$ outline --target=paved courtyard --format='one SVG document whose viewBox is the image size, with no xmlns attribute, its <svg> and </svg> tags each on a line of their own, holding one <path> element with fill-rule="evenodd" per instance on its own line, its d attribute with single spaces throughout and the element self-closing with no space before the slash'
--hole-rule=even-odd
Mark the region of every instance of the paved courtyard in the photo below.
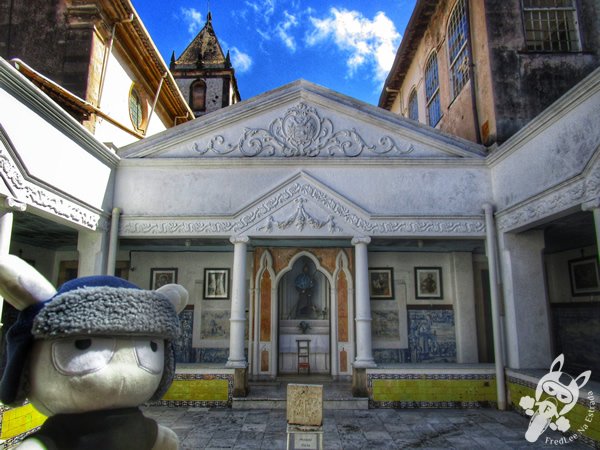
<svg viewBox="0 0 600 450">
<path fill-rule="evenodd" d="M 579 442 L 562 445 L 551 444 L 548 439 L 558 439 L 563 435 L 547 430 L 534 445 L 526 441 L 524 435 L 528 425 L 528 419 L 513 412 L 502 412 L 492 409 L 416 409 L 412 410 L 372 409 L 368 410 L 324 410 L 324 448 L 328 450 L 421 448 L 426 449 L 493 449 L 548 448 L 588 449 L 592 448 Z M 180 436 L 181 449 L 263 449 L 274 450 L 286 448 L 286 423 L 285 410 L 234 410 L 230 409 L 149 407 L 144 409 L 145 414 L 156 419 L 160 424 L 170 427 Z"/>
</svg>

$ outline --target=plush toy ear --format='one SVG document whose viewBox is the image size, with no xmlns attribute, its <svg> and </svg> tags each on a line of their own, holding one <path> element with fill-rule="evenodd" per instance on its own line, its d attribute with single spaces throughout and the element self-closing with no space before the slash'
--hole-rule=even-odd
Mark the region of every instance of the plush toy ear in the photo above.
<svg viewBox="0 0 600 450">
<path fill-rule="evenodd" d="M 0 295 L 18 310 L 22 310 L 36 303 L 40 303 L 49 299 L 56 293 L 56 290 L 48 280 L 35 269 L 23 260 L 13 255 L 5 255 L 0 258 Z"/>
<path fill-rule="evenodd" d="M 179 313 L 184 309 L 188 302 L 188 291 L 182 286 L 178 284 L 167 284 L 160 287 L 156 291 L 167 297 L 172 304 L 175 308 L 177 313 Z"/>
<path fill-rule="evenodd" d="M 552 363 L 551 365 L 550 372 L 554 372 L 559 371 L 561 370 L 564 364 L 564 354 L 560 354 Z M 558 366 L 557 370 L 556 368 L 557 364 Z"/>
</svg>

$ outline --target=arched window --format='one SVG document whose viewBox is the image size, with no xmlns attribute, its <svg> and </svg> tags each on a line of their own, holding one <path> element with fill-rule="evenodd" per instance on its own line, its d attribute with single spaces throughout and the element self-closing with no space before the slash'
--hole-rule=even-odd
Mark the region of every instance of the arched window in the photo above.
<svg viewBox="0 0 600 450">
<path fill-rule="evenodd" d="M 417 93 L 415 88 L 414 87 L 409 96 L 408 103 L 408 117 L 413 120 L 418 121 L 419 117 L 418 106 L 418 102 Z"/>
<path fill-rule="evenodd" d="M 469 25 L 467 19 L 467 14 L 465 0 L 458 0 L 450 16 L 449 20 L 447 37 L 448 45 L 448 51 L 450 62 L 450 72 L 452 92 L 452 99 L 456 98 L 464 86 L 469 80 L 469 72 L 470 58 L 467 44 L 469 36 Z"/>
<path fill-rule="evenodd" d="M 428 124 L 433 127 L 438 123 L 441 117 L 441 113 L 439 89 L 439 80 L 438 71 L 437 54 L 433 51 L 427 62 L 425 69 L 425 87 Z"/>
<path fill-rule="evenodd" d="M 206 108 L 206 83 L 202 80 L 197 80 L 192 83 L 190 90 L 190 106 L 193 111 L 204 111 Z"/>
<path fill-rule="evenodd" d="M 143 128 L 144 122 L 146 118 L 146 111 L 145 104 L 139 91 L 133 82 L 129 94 L 128 105 L 129 103 L 129 113 L 131 121 L 133 125 L 136 130 L 140 130 Z"/>
</svg>

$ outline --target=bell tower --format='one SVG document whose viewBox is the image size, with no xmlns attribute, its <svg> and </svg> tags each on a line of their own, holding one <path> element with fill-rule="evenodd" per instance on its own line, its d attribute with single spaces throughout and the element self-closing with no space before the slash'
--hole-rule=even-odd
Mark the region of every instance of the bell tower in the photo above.
<svg viewBox="0 0 600 450">
<path fill-rule="evenodd" d="M 188 99 L 189 105 L 196 117 L 200 116 L 236 103 L 241 100 L 235 76 L 235 71 L 231 64 L 229 52 L 225 55 L 216 36 L 212 23 L 212 15 L 209 10 L 205 25 L 180 56 L 176 60 L 174 51 L 171 58 L 170 70 L 184 97 Z"/>
</svg>

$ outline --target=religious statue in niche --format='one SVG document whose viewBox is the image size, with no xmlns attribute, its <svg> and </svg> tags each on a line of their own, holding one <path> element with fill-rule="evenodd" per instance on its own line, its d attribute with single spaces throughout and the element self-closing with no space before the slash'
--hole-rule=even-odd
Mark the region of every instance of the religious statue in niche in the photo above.
<svg viewBox="0 0 600 450">
<path fill-rule="evenodd" d="M 308 264 L 305 264 L 301 273 L 295 278 L 295 287 L 298 292 L 298 299 L 295 310 L 295 318 L 308 318 L 317 319 L 317 309 L 312 301 L 314 285 L 315 285 L 314 276 L 309 275 L 309 268 Z"/>
</svg>

